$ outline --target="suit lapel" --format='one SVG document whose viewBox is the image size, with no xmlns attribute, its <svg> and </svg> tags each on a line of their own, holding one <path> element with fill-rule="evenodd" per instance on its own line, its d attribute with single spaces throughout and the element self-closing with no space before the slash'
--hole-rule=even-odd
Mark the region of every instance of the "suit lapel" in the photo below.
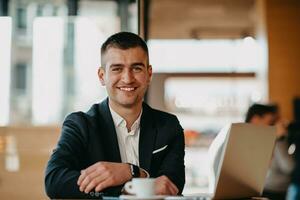
<svg viewBox="0 0 300 200">
<path fill-rule="evenodd" d="M 147 105 L 143 103 L 143 112 L 141 118 L 140 128 L 139 149 L 139 159 L 140 167 L 148 171 L 150 170 L 151 159 L 152 157 L 152 153 L 155 143 L 157 132 L 150 107 Z"/>
<path fill-rule="evenodd" d="M 113 162 L 121 162 L 121 158 L 120 153 L 117 136 L 115 128 L 108 104 L 108 98 L 99 104 L 99 111 L 102 117 L 100 119 L 99 123 L 102 124 L 104 120 L 105 128 L 104 130 L 99 130 L 101 133 L 103 137 L 103 141 L 102 143 L 105 148 L 104 149 L 107 160 Z"/>
</svg>

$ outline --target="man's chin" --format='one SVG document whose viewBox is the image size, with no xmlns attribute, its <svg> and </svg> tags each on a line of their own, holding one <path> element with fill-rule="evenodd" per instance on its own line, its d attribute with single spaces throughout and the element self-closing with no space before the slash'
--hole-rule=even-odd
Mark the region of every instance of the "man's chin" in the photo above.
<svg viewBox="0 0 300 200">
<path fill-rule="evenodd" d="M 128 108 L 133 108 L 139 105 L 137 102 L 123 102 L 121 103 L 120 103 L 123 107 Z"/>
<path fill-rule="evenodd" d="M 119 100 L 115 99 L 114 103 L 122 107 L 127 108 L 133 108 L 139 105 L 138 101 L 135 99 L 121 99 Z"/>
</svg>

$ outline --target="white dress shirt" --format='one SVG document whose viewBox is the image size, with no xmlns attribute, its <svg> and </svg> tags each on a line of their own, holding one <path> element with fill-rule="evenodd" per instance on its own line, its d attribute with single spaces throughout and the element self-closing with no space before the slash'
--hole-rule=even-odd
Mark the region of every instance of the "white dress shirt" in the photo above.
<svg viewBox="0 0 300 200">
<path fill-rule="evenodd" d="M 126 126 L 127 124 L 125 119 L 124 119 L 109 106 L 110 110 L 114 123 L 114 125 L 116 130 L 118 142 L 121 158 L 122 163 L 130 163 L 139 166 L 139 146 L 140 126 L 140 122 L 142 111 L 137 119 L 133 124 L 131 127 L 129 133 Z"/>
</svg>

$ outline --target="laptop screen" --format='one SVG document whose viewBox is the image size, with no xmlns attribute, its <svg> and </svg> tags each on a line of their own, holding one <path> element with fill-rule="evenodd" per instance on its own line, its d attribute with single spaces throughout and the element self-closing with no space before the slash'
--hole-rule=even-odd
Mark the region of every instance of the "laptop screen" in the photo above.
<svg viewBox="0 0 300 200">
<path fill-rule="evenodd" d="M 214 194 L 214 198 L 220 199 L 233 198 L 244 198 L 258 196 L 260 195 L 263 189 L 266 176 L 270 162 L 276 138 L 276 131 L 275 127 L 267 126 L 261 126 L 245 123 L 234 123 L 225 127 L 224 127 L 213 142 L 209 150 L 209 155 L 211 159 L 211 178 L 209 187 L 209 191 Z"/>
</svg>

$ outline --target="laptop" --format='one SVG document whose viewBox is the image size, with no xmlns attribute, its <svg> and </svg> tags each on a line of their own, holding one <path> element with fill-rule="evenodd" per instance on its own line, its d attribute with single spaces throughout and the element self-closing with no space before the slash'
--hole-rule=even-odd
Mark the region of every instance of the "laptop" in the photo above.
<svg viewBox="0 0 300 200">
<path fill-rule="evenodd" d="M 256 125 L 245 123 L 233 123 L 224 127 L 217 136 L 209 148 L 209 155 L 211 166 L 209 185 L 209 193 L 203 193 L 185 194 L 185 196 L 166 196 L 161 199 L 168 200 L 199 200 L 222 199 L 257 199 L 254 197 L 259 197 L 262 193 L 267 173 L 270 163 L 276 138 L 276 128 L 271 126 Z"/>
<path fill-rule="evenodd" d="M 208 194 L 190 194 L 180 198 L 182 199 L 191 200 L 214 199 L 242 199 L 254 197 L 259 197 L 262 193 L 274 146 L 276 138 L 276 131 L 275 127 L 267 126 L 261 126 L 245 123 L 232 123 L 222 129 L 209 148 L 209 156 L 211 160 L 211 177 Z M 175 200 L 177 197 L 167 197 L 168 200 Z"/>
</svg>

